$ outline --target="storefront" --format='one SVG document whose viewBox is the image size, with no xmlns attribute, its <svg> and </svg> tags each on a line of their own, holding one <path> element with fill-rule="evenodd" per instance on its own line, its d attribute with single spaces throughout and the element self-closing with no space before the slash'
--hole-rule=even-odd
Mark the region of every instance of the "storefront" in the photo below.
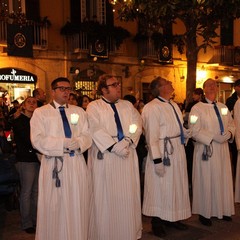
<svg viewBox="0 0 240 240">
<path fill-rule="evenodd" d="M 32 92 L 35 88 L 37 80 L 37 76 L 29 72 L 20 69 L 14 68 L 1 68 L 0 71 L 0 97 L 4 99 L 6 104 L 9 106 L 10 104 L 13 100 L 18 100 L 20 104 L 25 98 L 32 95 Z"/>
</svg>

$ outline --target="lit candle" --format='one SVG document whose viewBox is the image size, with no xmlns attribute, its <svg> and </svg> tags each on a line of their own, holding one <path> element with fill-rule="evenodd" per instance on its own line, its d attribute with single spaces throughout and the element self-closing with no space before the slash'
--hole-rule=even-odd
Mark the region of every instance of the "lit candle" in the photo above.
<svg viewBox="0 0 240 240">
<path fill-rule="evenodd" d="M 191 115 L 190 118 L 190 122 L 191 124 L 195 124 L 197 122 L 198 116 L 194 115 Z"/>
<path fill-rule="evenodd" d="M 131 124 L 129 127 L 129 133 L 133 134 L 134 133 L 135 133 L 137 129 L 137 125 L 135 124 Z"/>
<path fill-rule="evenodd" d="M 221 108 L 221 113 L 223 116 L 227 115 L 228 109 L 229 108 Z"/>
<path fill-rule="evenodd" d="M 71 114 L 71 124 L 76 125 L 77 124 L 79 119 L 79 115 L 75 113 Z"/>
</svg>

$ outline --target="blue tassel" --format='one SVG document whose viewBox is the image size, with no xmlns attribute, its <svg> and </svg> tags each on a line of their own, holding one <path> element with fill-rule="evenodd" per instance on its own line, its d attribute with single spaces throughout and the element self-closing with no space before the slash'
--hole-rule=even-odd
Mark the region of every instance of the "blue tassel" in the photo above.
<svg viewBox="0 0 240 240">
<path fill-rule="evenodd" d="M 97 155 L 97 159 L 100 160 L 104 159 L 103 158 L 103 153 L 100 152 L 102 151 L 98 151 Z"/>
<path fill-rule="evenodd" d="M 206 153 L 204 151 L 202 155 L 202 160 L 204 161 L 208 161 L 208 157 Z"/>
<path fill-rule="evenodd" d="M 69 154 L 71 158 L 72 157 L 75 155 L 75 151 L 73 150 L 71 150 Z"/>
<path fill-rule="evenodd" d="M 60 180 L 57 176 L 56 183 L 56 187 L 60 187 L 61 185 Z"/>
<path fill-rule="evenodd" d="M 170 165 L 170 161 L 169 157 L 165 157 L 164 156 L 163 161 L 164 166 L 170 166 L 171 164 Z"/>
<path fill-rule="evenodd" d="M 57 173 L 56 168 L 54 168 L 52 174 L 52 178 L 55 179 L 57 178 Z"/>
</svg>

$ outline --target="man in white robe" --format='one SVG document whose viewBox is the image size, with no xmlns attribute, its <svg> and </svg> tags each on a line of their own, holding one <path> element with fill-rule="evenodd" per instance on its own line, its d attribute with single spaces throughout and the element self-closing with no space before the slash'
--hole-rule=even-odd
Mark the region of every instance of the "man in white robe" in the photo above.
<svg viewBox="0 0 240 240">
<path fill-rule="evenodd" d="M 142 131 L 142 124 L 140 115 L 130 102 L 120 99 L 121 95 L 121 85 L 115 77 L 107 74 L 100 76 L 98 83 L 98 91 L 103 97 L 88 104 L 87 110 L 89 125 L 93 140 L 93 144 L 89 151 L 88 162 L 88 166 L 91 173 L 93 192 L 90 205 L 91 214 L 90 219 L 89 240 L 133 240 L 140 239 L 142 231 L 141 214 L 140 189 L 138 162 L 136 148 L 138 141 Z M 119 117 L 122 129 L 122 140 L 119 138 L 121 131 L 117 129 L 120 127 L 115 121 L 116 114 L 111 106 L 111 102 L 116 107 Z"/>
<path fill-rule="evenodd" d="M 234 213 L 234 208 L 233 189 L 231 163 L 228 142 L 233 140 L 235 132 L 235 128 L 233 120 L 230 113 L 225 105 L 219 102 L 216 102 L 216 98 L 218 90 L 217 83 L 212 79 L 208 79 L 203 83 L 203 88 L 205 95 L 205 99 L 193 106 L 189 116 L 190 126 L 193 138 L 195 142 L 193 162 L 193 196 L 192 213 L 199 214 L 199 220 L 203 225 L 210 226 L 212 225 L 211 217 L 216 217 L 228 221 L 232 221 L 231 217 Z M 219 118 L 213 104 L 215 103 L 219 113 Z"/>
<path fill-rule="evenodd" d="M 183 141 L 181 144 L 181 132 L 183 137 L 190 138 L 190 133 L 183 126 L 183 118 L 180 110 L 176 103 L 171 100 L 174 89 L 171 82 L 161 77 L 158 77 L 151 82 L 150 87 L 152 94 L 155 98 L 151 102 L 147 103 L 143 109 L 142 115 L 143 123 L 148 149 L 148 153 L 145 172 L 144 198 L 143 205 L 143 215 L 152 216 L 152 229 L 155 236 L 162 237 L 166 236 L 165 226 L 173 227 L 180 230 L 184 230 L 188 227 L 179 221 L 191 217 L 191 211 L 189 197 L 187 169 L 185 151 Z"/>
<path fill-rule="evenodd" d="M 67 103 L 71 89 L 69 80 L 65 78 L 57 78 L 51 83 L 53 101 L 49 104 L 37 109 L 36 110 L 31 120 L 31 140 L 34 147 L 43 154 L 41 160 L 41 165 L 39 177 L 39 189 L 38 206 L 37 223 L 36 240 L 87 240 L 89 216 L 89 182 L 86 163 L 82 153 L 90 147 L 92 142 L 91 137 L 88 131 L 88 123 L 85 111 L 79 107 L 71 105 L 67 105 Z M 66 114 L 71 130 L 71 137 L 66 137 L 59 108 L 64 105 Z"/>
</svg>

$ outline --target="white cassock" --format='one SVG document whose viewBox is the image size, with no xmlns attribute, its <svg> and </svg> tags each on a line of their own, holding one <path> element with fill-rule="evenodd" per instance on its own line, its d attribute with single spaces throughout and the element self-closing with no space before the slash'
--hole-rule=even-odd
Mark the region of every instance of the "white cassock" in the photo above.
<svg viewBox="0 0 240 240">
<path fill-rule="evenodd" d="M 36 240 L 87 240 L 89 216 L 89 177 L 87 173 L 87 168 L 85 160 L 82 154 L 78 151 L 72 156 L 64 152 L 64 141 L 65 137 L 63 125 L 60 113 L 58 108 L 55 109 L 52 105 L 48 104 L 36 109 L 31 119 L 31 140 L 34 147 L 42 153 L 39 181 L 38 207 Z M 70 105 L 65 109 L 72 133 L 72 137 L 77 138 L 80 144 L 81 153 L 90 147 L 92 142 L 91 137 L 88 131 L 88 123 L 86 114 L 82 108 Z M 55 161 L 55 156 L 63 156 L 63 162 L 62 170 L 58 173 L 61 183 L 60 187 L 55 186 L 56 181 L 52 178 Z M 76 125 L 71 124 L 70 117 L 74 113 L 79 114 L 79 119 Z M 58 159 L 58 169 L 61 169 L 61 163 Z"/>
<path fill-rule="evenodd" d="M 115 105 L 119 115 L 124 135 L 131 138 L 133 142 L 129 147 L 130 153 L 126 160 L 107 150 L 112 145 L 117 142 L 117 129 L 113 111 L 110 105 L 103 100 L 99 99 L 92 102 L 88 105 L 87 112 L 89 121 L 89 125 L 93 140 L 93 144 L 89 151 L 88 160 L 88 166 L 91 173 L 92 180 L 93 194 L 91 198 L 91 204 L 90 208 L 91 212 L 90 219 L 89 240 L 135 240 L 141 238 L 142 227 L 141 218 L 140 186 L 139 179 L 139 175 L 138 160 L 136 152 L 136 146 L 142 131 L 142 124 L 140 115 L 130 102 L 123 100 L 119 100 Z M 132 124 L 137 124 L 137 131 L 131 134 L 128 127 Z M 102 159 L 101 159 L 100 152 L 103 154 Z"/>
<path fill-rule="evenodd" d="M 236 144 L 236 146 L 238 150 L 238 155 L 237 162 L 236 173 L 235 190 L 235 202 L 240 202 L 240 103 L 239 99 L 238 99 L 234 106 L 234 112 L 233 110 L 234 116 L 234 120 L 236 128 L 235 138 Z"/>
<path fill-rule="evenodd" d="M 195 124 L 191 124 L 193 138 L 196 142 L 195 143 L 193 161 L 193 197 L 192 212 L 195 214 L 199 214 L 207 218 L 213 217 L 217 217 L 220 219 L 224 216 L 230 216 L 234 214 L 233 186 L 230 155 L 229 150 L 229 146 L 227 141 L 221 144 L 214 141 L 212 141 L 214 135 L 220 134 L 220 127 L 218 119 L 214 109 L 214 104 L 200 102 L 193 106 L 189 116 L 193 115 L 197 116 L 197 120 Z M 229 111 L 225 114 L 222 114 L 222 109 L 227 109 L 226 105 L 219 102 L 218 101 L 217 106 L 221 115 L 222 120 L 224 127 L 224 131 L 230 131 L 232 134 L 232 140 L 235 133 L 235 128 L 233 120 Z M 203 160 L 202 155 L 206 146 L 209 146 L 208 153 L 208 160 Z"/>
<path fill-rule="evenodd" d="M 145 172 L 144 199 L 143 206 L 143 214 L 149 216 L 154 216 L 169 221 L 176 221 L 185 219 L 190 217 L 191 213 L 189 197 L 188 181 L 185 150 L 183 145 L 181 144 L 180 135 L 180 127 L 172 107 L 168 102 L 163 102 L 156 98 L 144 106 L 142 114 L 143 123 L 148 149 L 148 153 Z M 171 166 L 165 166 L 165 173 L 163 177 L 158 176 L 155 172 L 155 168 L 153 159 L 164 158 L 164 139 L 167 137 L 172 138 L 167 143 L 167 148 L 170 153 L 172 144 L 173 153 L 169 156 Z M 181 122 L 183 122 L 182 114 L 176 103 L 172 102 Z"/>
</svg>

